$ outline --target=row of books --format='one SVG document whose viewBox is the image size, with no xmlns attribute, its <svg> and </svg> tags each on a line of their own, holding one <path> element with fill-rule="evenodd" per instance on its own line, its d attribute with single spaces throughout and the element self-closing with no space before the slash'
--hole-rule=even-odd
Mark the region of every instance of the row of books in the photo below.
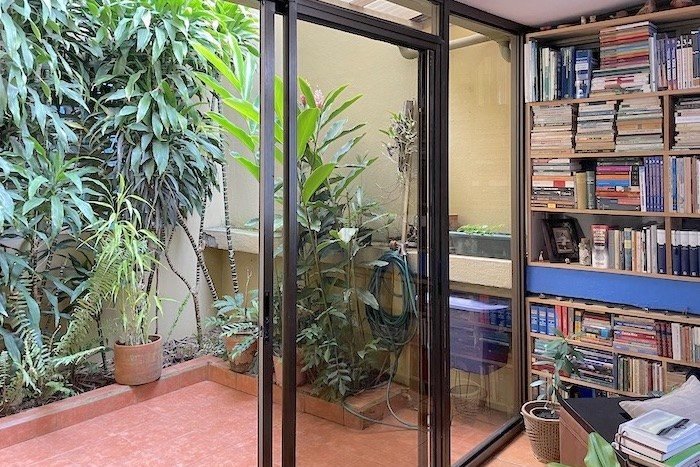
<svg viewBox="0 0 700 467">
<path fill-rule="evenodd" d="M 625 316 L 614 316 L 614 328 L 613 348 L 620 351 L 637 353 L 668 358 L 681 362 L 700 362 L 700 327 L 665 321 L 657 321 L 650 318 L 640 318 Z"/>
<path fill-rule="evenodd" d="M 591 95 L 614 95 L 627 93 L 646 92 L 652 91 L 652 53 L 653 39 L 656 32 L 655 24 L 645 21 L 611 28 L 602 29 L 599 34 L 600 44 L 600 68 L 593 71 L 591 83 Z"/>
<path fill-rule="evenodd" d="M 539 47 L 537 40 L 529 40 L 524 47 L 525 100 L 529 102 L 588 97 L 590 92 L 590 87 L 592 72 L 598 65 L 597 59 L 592 49 L 577 49 L 573 47 L 564 47 L 560 49 L 552 47 Z"/>
<path fill-rule="evenodd" d="M 663 158 L 659 156 L 647 158 L 620 158 L 600 160 L 596 162 L 595 181 L 596 208 L 603 210 L 658 212 L 664 212 L 663 179 Z"/>
<path fill-rule="evenodd" d="M 700 86 L 700 37 L 698 31 L 693 31 L 689 34 L 683 34 L 676 37 L 670 37 L 666 34 L 657 34 L 654 41 L 653 58 L 655 73 L 654 80 L 657 90 L 665 90 L 686 89 Z"/>
<path fill-rule="evenodd" d="M 574 150 L 573 136 L 574 128 L 574 107 L 568 103 L 563 105 L 541 106 L 532 109 L 532 125 L 530 143 L 530 151 L 532 157 L 565 157 L 566 154 L 573 154 Z"/>
<path fill-rule="evenodd" d="M 623 270 L 639 272 L 665 274 L 667 270 L 666 263 L 666 241 L 665 230 L 654 224 L 637 229 L 629 228 L 617 228 L 603 224 L 595 224 L 591 226 L 592 232 L 592 264 L 593 268 Z"/>
<path fill-rule="evenodd" d="M 619 425 L 613 445 L 617 449 L 629 458 L 629 464 L 654 467 L 690 467 L 700 465 L 700 426 L 682 415 L 676 414 L 683 413 L 683 407 L 675 407 L 668 410 L 680 411 L 674 414 L 658 409 L 654 409 L 640 416 Z"/>
<path fill-rule="evenodd" d="M 658 321 L 651 318 L 645 318 L 622 315 L 610 315 L 585 311 L 571 306 L 530 304 L 530 328 L 532 333 L 572 337 L 576 340 L 602 345 L 610 346 L 617 351 L 669 358 L 681 362 L 700 362 L 700 327 L 665 321 Z"/>
<path fill-rule="evenodd" d="M 655 362 L 638 358 L 624 356 L 620 356 L 617 361 L 617 389 L 620 390 L 642 395 L 647 395 L 652 392 L 663 392 L 665 388 L 664 375 L 664 371 L 661 362 Z"/>
<path fill-rule="evenodd" d="M 680 98 L 675 102 L 674 113 L 674 143 L 673 148 L 679 150 L 689 150 L 700 149 L 700 98 L 694 97 L 690 98 Z"/>
<path fill-rule="evenodd" d="M 616 355 L 609 351 L 578 346 L 574 346 L 576 356 L 572 362 L 578 374 L 569 374 L 563 375 L 576 379 L 614 390 L 630 392 L 641 395 L 645 395 L 655 391 L 663 392 L 665 388 L 665 376 L 663 367 L 661 363 L 640 358 L 620 355 Z M 548 350 L 547 341 L 543 339 L 535 339 L 532 358 L 532 369 L 552 373 L 555 368 L 553 358 Z"/>
<path fill-rule="evenodd" d="M 581 162 L 567 158 L 556 158 L 554 159 L 532 159 L 531 194 L 531 206 L 536 207 L 548 207 L 571 208 L 577 207 L 576 194 L 576 186 L 577 182 L 575 174 L 581 169 Z"/>
<path fill-rule="evenodd" d="M 533 123 L 531 131 L 531 153 L 533 157 L 564 157 L 568 154 L 581 153 L 640 151 L 654 151 L 663 149 L 663 112 L 660 97 L 650 97 L 641 99 L 610 100 L 572 104 L 548 105 L 533 107 L 532 112 Z M 700 124 L 700 112 L 697 123 Z"/>
<path fill-rule="evenodd" d="M 530 40 L 524 45 L 525 68 L 525 100 L 529 102 L 588 97 L 592 95 L 609 95 L 700 87 L 700 38 L 698 30 L 672 37 L 667 34 L 658 34 L 655 25 L 649 22 L 639 22 L 600 30 L 600 51 L 587 48 L 539 46 L 537 40 Z"/>
<path fill-rule="evenodd" d="M 559 334 L 566 336 L 581 332 L 582 315 L 584 311 L 563 305 L 551 305 L 531 304 L 530 307 L 531 332 L 553 336 Z"/>
<path fill-rule="evenodd" d="M 674 275 L 697 277 L 700 273 L 700 231 L 692 230 L 671 230 L 672 263 L 671 272 Z"/>
<path fill-rule="evenodd" d="M 697 185 L 700 180 L 700 156 L 682 157 L 671 156 L 670 161 L 670 207 L 672 212 L 687 213 L 696 213 L 700 212 L 700 187 Z"/>
</svg>

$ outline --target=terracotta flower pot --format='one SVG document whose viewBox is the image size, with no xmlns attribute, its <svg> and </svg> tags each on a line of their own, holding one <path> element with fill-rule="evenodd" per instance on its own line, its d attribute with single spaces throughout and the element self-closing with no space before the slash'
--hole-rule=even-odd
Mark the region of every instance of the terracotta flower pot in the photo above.
<svg viewBox="0 0 700 467">
<path fill-rule="evenodd" d="M 225 336 L 224 341 L 225 347 L 226 349 L 231 370 L 238 373 L 244 373 L 248 372 L 253 364 L 258 345 L 257 340 L 245 350 L 232 359 L 230 355 L 233 349 L 244 340 L 250 336 L 246 335 L 234 335 L 232 336 Z"/>
<path fill-rule="evenodd" d="M 133 386 L 145 384 L 158 380 L 161 375 L 163 363 L 163 340 L 160 335 L 150 335 L 148 344 L 136 345 L 132 346 L 119 343 L 115 343 L 114 348 L 114 373 L 115 381 L 120 384 Z"/>
<path fill-rule="evenodd" d="M 302 371 L 304 364 L 303 357 L 300 350 L 297 348 L 296 375 L 296 386 L 298 387 L 303 386 L 306 382 L 306 373 Z M 279 386 L 283 386 L 283 377 L 282 358 L 277 356 L 273 356 L 274 375 L 274 382 Z"/>
</svg>

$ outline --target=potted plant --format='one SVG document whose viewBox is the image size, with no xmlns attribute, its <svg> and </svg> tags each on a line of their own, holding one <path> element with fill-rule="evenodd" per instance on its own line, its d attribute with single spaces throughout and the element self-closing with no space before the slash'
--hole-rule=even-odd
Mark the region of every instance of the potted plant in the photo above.
<svg viewBox="0 0 700 467">
<path fill-rule="evenodd" d="M 305 364 L 304 362 L 303 351 L 301 347 L 297 345 L 296 350 L 296 386 L 298 387 L 306 384 L 306 372 L 303 371 Z M 273 355 L 274 381 L 278 386 L 283 387 L 283 361 L 281 355 Z"/>
<path fill-rule="evenodd" d="M 558 333 L 555 339 L 546 343 L 544 355 L 545 360 L 534 364 L 553 366 L 551 378 L 544 378 L 531 383 L 531 387 L 545 388 L 536 400 L 526 402 L 521 409 L 527 434 L 535 457 L 543 463 L 555 462 L 559 461 L 559 398 L 561 394 L 568 392 L 571 386 L 562 380 L 562 376 L 576 376 L 578 372 L 576 360 L 582 356 L 575 348 L 562 334 Z"/>
<path fill-rule="evenodd" d="M 227 357 L 232 371 L 240 373 L 248 372 L 253 365 L 259 336 L 257 289 L 249 293 L 246 285 L 246 293 L 237 293 L 232 296 L 226 296 L 222 299 L 217 301 L 214 305 L 217 310 L 217 315 L 209 320 L 210 326 L 221 330 L 221 336 L 224 341 Z"/>
<path fill-rule="evenodd" d="M 141 228 L 140 214 L 133 208 L 135 196 L 128 195 L 122 178 L 110 215 L 96 224 L 96 232 L 93 237 L 96 254 L 94 272 L 88 292 L 99 293 L 94 302 L 113 307 L 118 315 L 120 335 L 114 346 L 114 376 L 117 383 L 127 385 L 141 385 L 159 379 L 162 371 L 163 345 L 161 336 L 148 333 L 157 313 L 162 311 L 161 301 L 156 295 L 145 292 L 147 277 L 157 264 L 156 255 L 162 244 L 151 231 Z"/>
</svg>

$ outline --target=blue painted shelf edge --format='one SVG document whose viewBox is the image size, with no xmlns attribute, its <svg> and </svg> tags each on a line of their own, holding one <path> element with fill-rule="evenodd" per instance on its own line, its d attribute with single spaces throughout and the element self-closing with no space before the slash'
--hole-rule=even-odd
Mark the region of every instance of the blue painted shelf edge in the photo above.
<svg viewBox="0 0 700 467">
<path fill-rule="evenodd" d="M 682 281 L 652 277 L 626 275 L 600 271 L 571 270 L 530 265 L 526 268 L 526 289 L 529 294 L 543 294 L 614 303 L 649 309 L 700 314 L 700 282 Z"/>
</svg>

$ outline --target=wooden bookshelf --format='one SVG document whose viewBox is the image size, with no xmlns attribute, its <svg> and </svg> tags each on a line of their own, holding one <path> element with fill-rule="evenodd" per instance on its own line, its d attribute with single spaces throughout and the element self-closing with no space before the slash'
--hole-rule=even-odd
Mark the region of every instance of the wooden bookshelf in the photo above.
<svg viewBox="0 0 700 467">
<path fill-rule="evenodd" d="M 582 301 L 558 297 L 535 296 L 526 298 L 526 310 L 529 316 L 531 305 L 564 306 L 591 312 L 613 316 L 625 316 L 651 319 L 658 321 L 677 323 L 684 325 L 700 326 L 700 316 L 695 316 L 684 314 L 642 309 L 620 305 L 588 301 Z M 661 363 L 664 377 L 664 386 L 668 384 L 669 365 L 674 365 L 689 369 L 694 368 L 700 368 L 700 362 L 695 362 L 676 360 L 666 357 L 616 349 L 612 346 L 592 343 L 573 338 L 567 338 L 568 342 L 581 348 L 608 352 L 617 358 L 619 356 L 635 358 Z M 604 386 L 575 378 L 561 377 L 565 382 L 622 396 L 641 396 L 643 395 Z M 534 351 L 534 339 L 552 340 L 557 337 L 546 334 L 532 332 L 528 319 L 527 346 L 527 354 L 531 359 L 536 358 Z M 542 378 L 551 378 L 551 373 L 543 370 L 530 367 L 531 376 Z"/>
<path fill-rule="evenodd" d="M 598 35 L 602 29 L 645 21 L 649 21 L 659 24 L 677 23 L 696 20 L 700 17 L 700 6 L 691 6 L 684 8 L 667 10 L 641 15 L 630 16 L 606 20 L 580 25 L 575 25 L 534 32 L 526 35 L 526 40 L 554 41 L 558 41 Z"/>
</svg>

